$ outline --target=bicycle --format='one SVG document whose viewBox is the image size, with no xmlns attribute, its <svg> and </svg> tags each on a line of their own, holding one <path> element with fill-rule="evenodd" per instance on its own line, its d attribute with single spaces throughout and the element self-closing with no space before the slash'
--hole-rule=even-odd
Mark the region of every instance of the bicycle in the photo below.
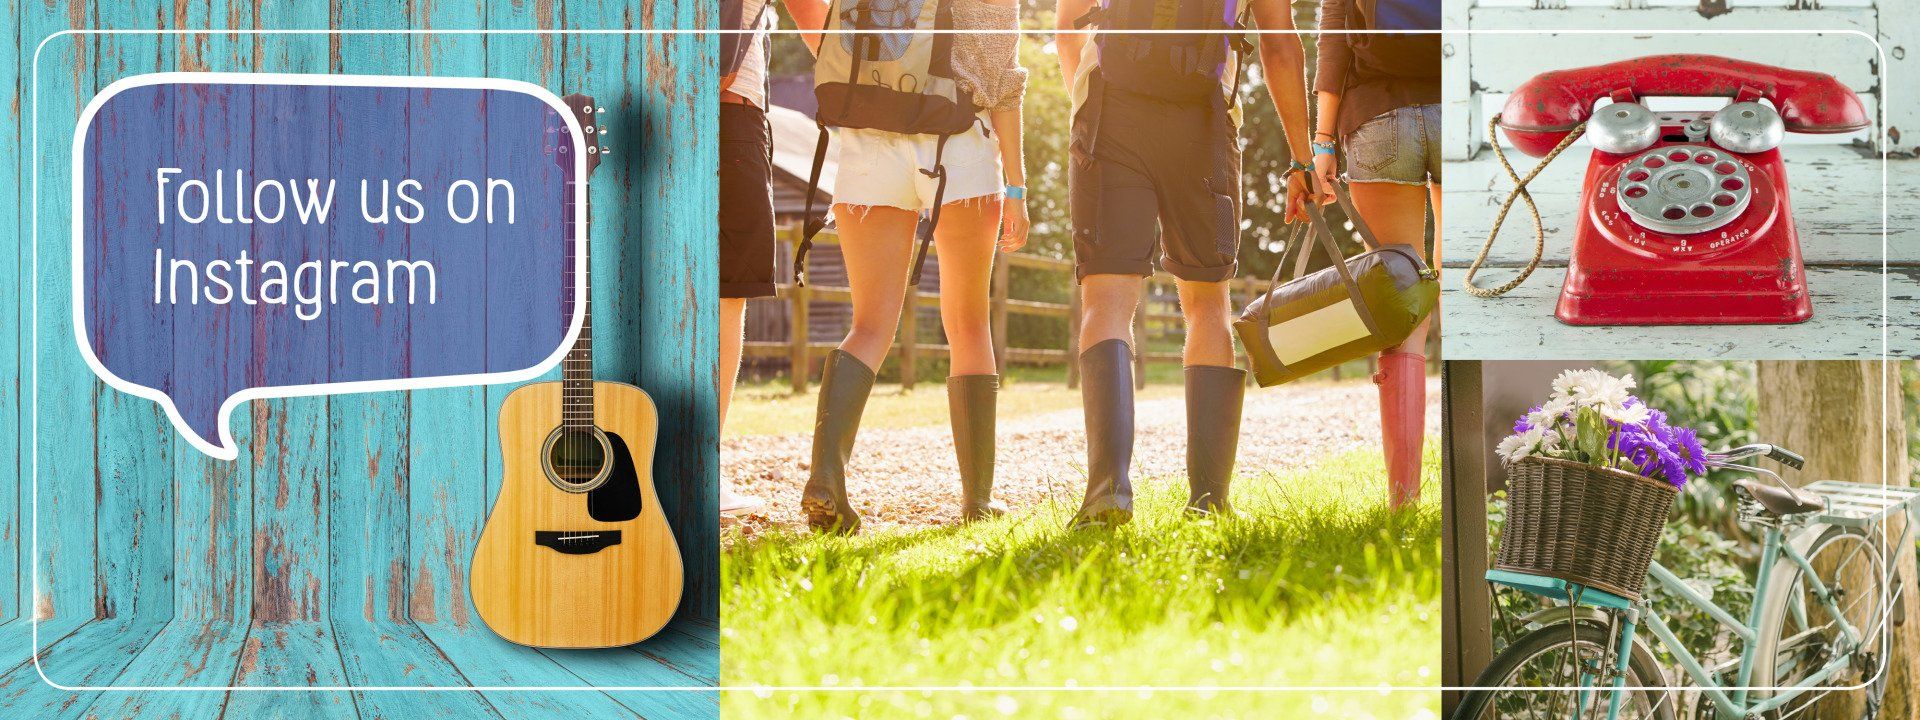
<svg viewBox="0 0 1920 720">
<path fill-rule="evenodd" d="M 1543 596 L 1562 604 L 1520 618 L 1528 630 L 1496 655 L 1455 709 L 1454 720 L 1508 720 L 1514 718 L 1679 718 L 1681 700 L 1639 629 L 1644 626 L 1692 680 L 1693 717 L 1720 720 L 1784 720 L 1828 700 L 1860 703 L 1864 719 L 1876 716 L 1885 686 L 1882 671 L 1887 624 L 1902 625 L 1898 577 L 1889 566 L 1878 524 L 1898 511 L 1910 515 L 1906 529 L 1891 547 L 1912 548 L 1914 522 L 1920 522 L 1920 489 L 1826 480 L 1795 489 L 1773 472 L 1737 461 L 1764 456 L 1798 470 L 1804 459 L 1783 448 L 1757 443 L 1710 455 L 1708 466 L 1752 475 L 1735 481 L 1740 522 L 1765 530 L 1749 615 L 1743 622 L 1656 561 L 1648 570 L 1648 581 L 1712 618 L 1741 642 L 1738 658 L 1706 668 L 1648 603 L 1545 576 L 1495 570 L 1486 574 L 1490 585 Z"/>
</svg>

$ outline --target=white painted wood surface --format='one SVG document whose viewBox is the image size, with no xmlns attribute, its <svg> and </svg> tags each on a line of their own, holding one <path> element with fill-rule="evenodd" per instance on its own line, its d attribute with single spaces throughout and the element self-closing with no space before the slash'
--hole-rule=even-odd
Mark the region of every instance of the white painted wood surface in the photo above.
<svg viewBox="0 0 1920 720">
<path fill-rule="evenodd" d="M 1492 300 L 1470 296 L 1458 289 L 1464 269 L 1447 269 L 1442 299 L 1443 356 L 1449 359 L 1742 359 L 1865 359 L 1882 357 L 1882 276 L 1878 269 L 1811 267 L 1808 271 L 1815 307 L 1813 320 L 1797 325 L 1682 327 L 1599 327 L 1563 325 L 1551 315 L 1565 272 L 1564 265 L 1542 266 L 1525 285 L 1506 296 Z M 1920 269 L 1899 268 L 1885 277 L 1896 324 L 1887 328 L 1889 355 L 1908 356 L 1920 348 L 1920 329 L 1911 310 L 1920 293 Z"/>
</svg>

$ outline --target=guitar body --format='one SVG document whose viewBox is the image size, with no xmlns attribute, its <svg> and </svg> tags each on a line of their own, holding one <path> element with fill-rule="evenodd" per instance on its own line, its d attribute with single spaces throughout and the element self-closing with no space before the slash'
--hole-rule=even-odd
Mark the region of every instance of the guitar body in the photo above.
<svg viewBox="0 0 1920 720">
<path fill-rule="evenodd" d="M 683 568 L 677 544 L 656 497 L 651 471 L 657 428 L 657 410 L 646 392 L 629 384 L 592 382 L 592 414 L 597 452 L 604 452 L 605 478 L 589 491 L 563 489 L 552 477 L 556 446 L 564 445 L 562 381 L 528 384 L 509 394 L 501 408 L 499 422 L 503 462 L 503 482 L 471 563 L 471 593 L 478 614 L 493 631 L 515 643 L 537 647 L 589 648 L 631 645 L 652 636 L 672 618 L 682 594 Z"/>
</svg>

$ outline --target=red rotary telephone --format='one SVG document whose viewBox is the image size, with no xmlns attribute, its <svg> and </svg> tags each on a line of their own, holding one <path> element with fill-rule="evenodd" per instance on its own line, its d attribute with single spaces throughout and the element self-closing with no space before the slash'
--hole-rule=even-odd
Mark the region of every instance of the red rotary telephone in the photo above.
<svg viewBox="0 0 1920 720">
<path fill-rule="evenodd" d="M 1860 99 L 1834 77 L 1712 56 L 1675 53 L 1542 74 L 1518 87 L 1495 122 L 1521 151 L 1550 161 L 1582 127 L 1594 149 L 1582 187 L 1579 220 L 1555 317 L 1574 325 L 1619 325 L 1790 323 L 1808 320 L 1812 311 L 1779 145 L 1784 133 L 1849 133 L 1870 125 Z M 1638 98 L 1656 96 L 1732 98 L 1732 103 L 1716 112 L 1652 112 Z M 1470 270 L 1468 284 L 1476 296 L 1501 293 L 1472 286 Z M 1602 97 L 1614 102 L 1594 110 Z"/>
</svg>

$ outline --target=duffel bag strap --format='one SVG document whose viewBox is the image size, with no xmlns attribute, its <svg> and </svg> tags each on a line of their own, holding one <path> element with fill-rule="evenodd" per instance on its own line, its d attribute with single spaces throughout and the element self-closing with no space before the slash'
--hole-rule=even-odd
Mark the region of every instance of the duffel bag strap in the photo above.
<svg viewBox="0 0 1920 720">
<path fill-rule="evenodd" d="M 1279 279 L 1286 266 L 1285 253 L 1289 250 L 1295 251 L 1293 272 L 1287 282 L 1297 281 L 1303 276 L 1313 249 L 1301 234 L 1305 233 L 1314 235 L 1318 246 L 1325 250 L 1333 266 L 1339 274 L 1357 313 L 1370 334 L 1379 334 L 1379 328 L 1347 263 L 1347 259 L 1339 248 L 1330 231 L 1324 215 L 1317 204 L 1306 203 L 1309 220 L 1305 228 L 1296 229 L 1288 241 L 1288 248 L 1283 248 L 1283 256 L 1276 269 L 1273 283 L 1276 288 L 1280 285 Z M 1274 303 L 1263 301 L 1263 326 L 1272 326 L 1271 315 Z"/>
<path fill-rule="evenodd" d="M 1356 311 L 1370 334 L 1379 335 L 1379 328 L 1347 263 L 1347 259 L 1340 250 L 1330 231 L 1326 220 L 1318 205 L 1307 202 L 1306 209 L 1310 219 L 1310 232 L 1318 237 L 1320 247 L 1324 248 L 1341 278 L 1342 282 L 1355 306 Z"/>
</svg>

